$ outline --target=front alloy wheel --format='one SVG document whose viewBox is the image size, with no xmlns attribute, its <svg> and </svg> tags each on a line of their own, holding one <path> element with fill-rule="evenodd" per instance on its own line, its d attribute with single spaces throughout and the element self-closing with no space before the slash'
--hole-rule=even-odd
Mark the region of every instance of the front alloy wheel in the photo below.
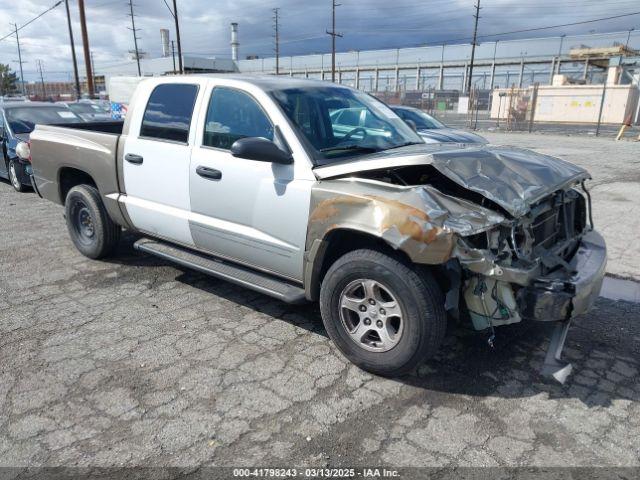
<svg viewBox="0 0 640 480">
<path fill-rule="evenodd" d="M 436 352 L 443 338 L 446 325 L 444 298 L 438 285 L 428 270 L 412 264 L 400 255 L 368 249 L 350 251 L 336 260 L 327 271 L 322 281 L 320 292 L 320 306 L 323 322 L 329 336 L 344 355 L 355 364 L 370 372 L 385 376 L 395 376 L 407 373 Z"/>
<path fill-rule="evenodd" d="M 368 351 L 383 352 L 390 350 L 396 346 L 400 340 L 403 332 L 403 313 L 400 305 L 390 288 L 380 282 L 370 279 L 358 279 L 348 284 L 342 292 L 340 298 L 340 316 L 342 324 L 353 341 L 360 347 Z"/>
</svg>

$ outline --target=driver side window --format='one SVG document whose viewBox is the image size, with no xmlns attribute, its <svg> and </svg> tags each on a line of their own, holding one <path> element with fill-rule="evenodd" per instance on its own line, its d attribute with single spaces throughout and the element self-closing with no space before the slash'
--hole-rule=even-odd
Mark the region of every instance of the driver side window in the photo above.
<svg viewBox="0 0 640 480">
<path fill-rule="evenodd" d="M 274 127 L 260 106 L 250 95 L 235 89 L 223 87 L 216 87 L 213 91 L 210 100 L 205 121 L 203 145 L 228 150 L 236 140 L 248 137 L 262 137 L 273 141 L 274 135 Z"/>
</svg>

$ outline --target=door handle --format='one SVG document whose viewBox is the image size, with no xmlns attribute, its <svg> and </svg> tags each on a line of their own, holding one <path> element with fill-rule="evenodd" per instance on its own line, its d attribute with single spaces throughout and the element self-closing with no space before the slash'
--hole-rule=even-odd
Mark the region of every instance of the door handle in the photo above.
<svg viewBox="0 0 640 480">
<path fill-rule="evenodd" d="M 222 177 L 222 172 L 216 169 L 211 168 L 202 166 L 198 166 L 196 169 L 196 173 L 200 176 L 207 179 L 214 180 L 220 180 Z"/>
<path fill-rule="evenodd" d="M 125 160 L 130 163 L 138 165 L 143 163 L 143 157 L 139 155 L 130 153 L 129 153 L 125 155 Z"/>
</svg>

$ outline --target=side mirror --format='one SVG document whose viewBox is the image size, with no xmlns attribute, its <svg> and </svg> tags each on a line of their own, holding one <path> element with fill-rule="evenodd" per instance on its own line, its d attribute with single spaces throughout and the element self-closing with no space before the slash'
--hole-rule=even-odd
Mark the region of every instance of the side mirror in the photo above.
<svg viewBox="0 0 640 480">
<path fill-rule="evenodd" d="M 404 121 L 409 125 L 414 132 L 417 132 L 417 127 L 416 123 L 413 120 L 407 119 Z"/>
<path fill-rule="evenodd" d="M 233 143 L 231 147 L 231 154 L 235 157 L 252 160 L 268 162 L 280 164 L 291 164 L 293 161 L 291 154 L 280 149 L 274 142 L 262 137 L 246 137 L 238 140 Z"/>
</svg>

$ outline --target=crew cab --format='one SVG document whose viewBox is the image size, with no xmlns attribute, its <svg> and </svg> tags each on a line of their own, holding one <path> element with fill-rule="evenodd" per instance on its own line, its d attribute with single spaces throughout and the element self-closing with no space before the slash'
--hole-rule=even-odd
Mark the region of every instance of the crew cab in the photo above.
<svg viewBox="0 0 640 480">
<path fill-rule="evenodd" d="M 38 125 L 30 138 L 34 185 L 40 196 L 64 206 L 69 234 L 78 251 L 95 260 L 112 254 L 123 228 L 142 234 L 134 248 L 289 302 L 319 301 L 325 329 L 342 353 L 357 365 L 378 375 L 403 375 L 438 350 L 450 316 L 491 334 L 497 327 L 511 323 L 540 321 L 557 323 L 542 373 L 564 380 L 572 368 L 559 359 L 571 320 L 588 310 L 598 296 L 606 265 L 606 248 L 602 237 L 593 229 L 586 170 L 562 160 L 520 149 L 487 145 L 425 144 L 416 132 L 384 104 L 357 90 L 324 82 L 273 76 L 196 75 L 145 79 L 137 86 L 124 123 L 78 124 L 65 127 Z M 371 135 L 364 125 L 345 130 L 337 110 L 366 111 L 377 131 Z"/>
</svg>

